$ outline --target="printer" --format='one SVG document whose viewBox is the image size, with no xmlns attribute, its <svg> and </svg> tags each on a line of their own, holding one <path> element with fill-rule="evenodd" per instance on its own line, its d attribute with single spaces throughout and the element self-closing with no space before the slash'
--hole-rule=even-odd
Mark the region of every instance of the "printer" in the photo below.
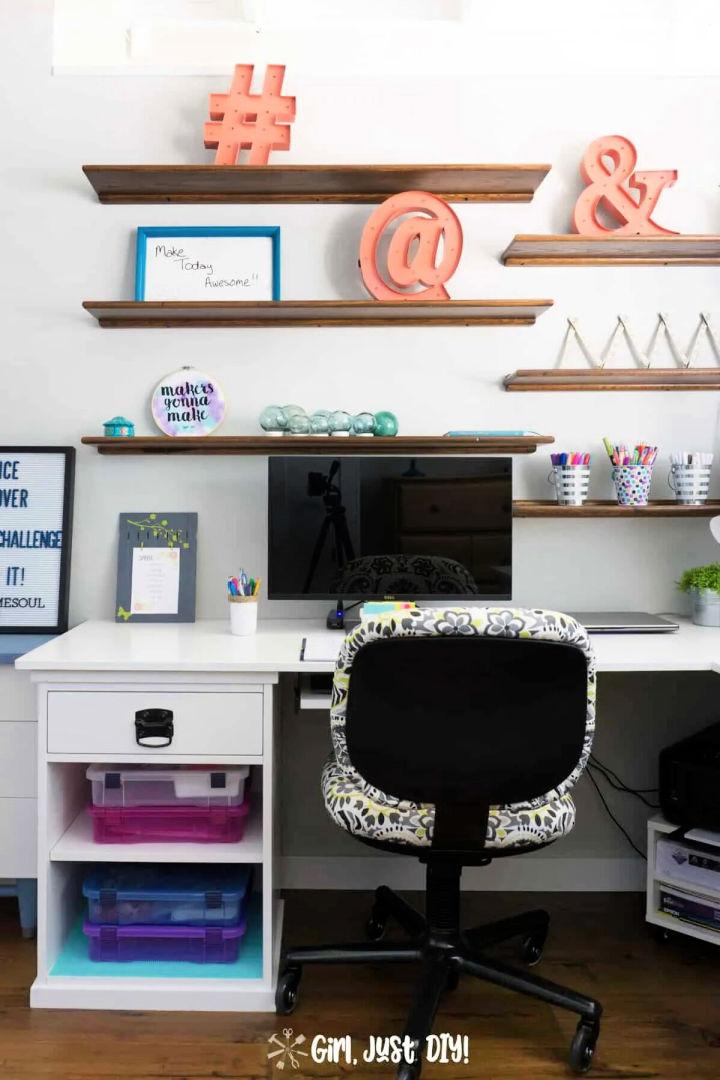
<svg viewBox="0 0 720 1080">
<path fill-rule="evenodd" d="M 720 722 L 715 724 L 662 750 L 659 756 L 659 793 L 661 809 L 667 820 L 684 828 L 704 828 L 720 832 Z"/>
</svg>

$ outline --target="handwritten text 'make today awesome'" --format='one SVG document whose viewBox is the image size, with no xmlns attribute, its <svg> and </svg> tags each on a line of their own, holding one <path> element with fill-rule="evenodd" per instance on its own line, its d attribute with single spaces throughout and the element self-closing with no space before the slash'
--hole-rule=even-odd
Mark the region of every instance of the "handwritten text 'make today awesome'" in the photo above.
<svg viewBox="0 0 720 1080">
<path fill-rule="evenodd" d="M 188 255 L 182 247 L 164 243 L 154 245 L 154 253 L 156 258 L 162 259 L 167 258 L 179 266 L 183 272 L 204 273 L 204 287 L 211 289 L 228 287 L 237 288 L 250 288 L 257 279 L 259 274 L 255 273 L 241 277 L 221 278 L 214 278 L 214 265 Z"/>
</svg>

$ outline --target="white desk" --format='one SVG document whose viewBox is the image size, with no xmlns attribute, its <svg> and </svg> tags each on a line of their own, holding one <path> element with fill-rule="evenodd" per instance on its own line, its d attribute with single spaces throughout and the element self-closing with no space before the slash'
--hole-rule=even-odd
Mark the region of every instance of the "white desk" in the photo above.
<svg viewBox="0 0 720 1080">
<path fill-rule="evenodd" d="M 278 696 L 274 689 L 281 673 L 331 672 L 332 662 L 308 664 L 299 661 L 302 637 L 323 630 L 322 620 L 265 620 L 254 637 L 234 638 L 225 621 L 189 624 L 127 625 L 103 621 L 86 623 L 22 657 L 16 664 L 38 684 L 38 881 L 39 887 L 38 974 L 30 995 L 35 1007 L 224 1010 L 272 1010 L 281 935 L 282 913 L 275 880 L 273 761 Z M 254 863 L 261 871 L 261 901 L 256 923 L 256 959 L 245 949 L 247 962 L 222 978 L 183 973 L 164 978 L 113 973 L 84 959 L 75 923 L 81 910 L 82 864 L 118 859 L 152 863 L 169 855 L 150 844 L 115 849 L 93 844 L 84 810 L 88 795 L 84 774 L 87 761 L 251 764 L 259 793 L 244 840 L 234 845 L 173 845 L 172 861 Z M 697 627 L 683 619 L 679 632 L 667 635 L 597 635 L 594 642 L 600 672 L 720 671 L 720 630 Z M 154 706 L 173 709 L 176 731 L 170 747 L 147 750 L 135 744 L 135 710 Z"/>
<path fill-rule="evenodd" d="M 307 635 L 324 631 L 324 620 L 267 619 L 260 621 L 257 634 L 246 638 L 232 637 L 225 620 L 202 620 L 192 624 L 123 625 L 108 621 L 88 621 L 21 658 L 15 666 L 24 670 L 62 673 L 127 671 L 150 672 L 246 673 L 251 672 L 332 672 L 333 663 L 305 663 L 299 660 L 302 639 Z M 688 620 L 672 616 L 680 622 L 680 631 L 668 634 L 592 635 L 599 671 L 720 671 L 720 629 L 696 626 Z"/>
</svg>

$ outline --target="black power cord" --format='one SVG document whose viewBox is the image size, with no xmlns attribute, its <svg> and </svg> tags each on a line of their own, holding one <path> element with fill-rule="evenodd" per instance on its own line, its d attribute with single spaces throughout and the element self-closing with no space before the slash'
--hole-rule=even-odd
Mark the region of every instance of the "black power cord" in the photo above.
<svg viewBox="0 0 720 1080">
<path fill-rule="evenodd" d="M 659 789 L 655 788 L 643 789 L 632 788 L 623 781 L 614 770 L 604 764 L 592 753 L 588 763 L 588 768 L 595 768 L 614 789 L 633 796 L 637 798 L 649 808 L 654 809 L 659 809 L 659 804 L 652 802 L 644 797 L 648 794 L 657 794 Z"/>
<path fill-rule="evenodd" d="M 615 825 L 624 836 L 629 844 L 633 849 L 643 860 L 647 861 L 647 856 L 635 843 L 630 835 L 611 810 L 598 784 L 591 767 L 587 768 L 587 774 L 595 788 L 600 799 L 608 815 Z"/>
</svg>

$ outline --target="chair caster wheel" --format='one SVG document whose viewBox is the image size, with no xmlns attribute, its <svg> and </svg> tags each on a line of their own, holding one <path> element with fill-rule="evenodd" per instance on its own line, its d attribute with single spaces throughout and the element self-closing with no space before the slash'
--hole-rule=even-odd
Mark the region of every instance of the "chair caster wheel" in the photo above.
<svg viewBox="0 0 720 1080">
<path fill-rule="evenodd" d="M 387 924 L 387 917 L 381 917 L 373 910 L 366 923 L 365 932 L 368 940 L 374 942 L 382 940 L 385 935 Z"/>
<path fill-rule="evenodd" d="M 399 1066 L 396 1076 L 396 1080 L 418 1080 L 421 1074 L 421 1062 L 411 1063 L 406 1062 Z"/>
<path fill-rule="evenodd" d="M 298 990 L 302 972 L 300 967 L 288 967 L 279 975 L 275 998 L 275 1007 L 277 1015 L 289 1015 L 294 1011 L 298 998 Z"/>
<path fill-rule="evenodd" d="M 523 941 L 521 947 L 521 957 L 524 963 L 531 967 L 536 965 L 541 960 L 543 953 L 545 941 L 545 936 L 540 937 L 529 935 Z"/>
<path fill-rule="evenodd" d="M 591 1066 L 599 1033 L 599 1023 L 581 1019 L 578 1025 L 570 1047 L 569 1058 L 569 1063 L 574 1072 L 580 1074 L 587 1073 Z"/>
</svg>

